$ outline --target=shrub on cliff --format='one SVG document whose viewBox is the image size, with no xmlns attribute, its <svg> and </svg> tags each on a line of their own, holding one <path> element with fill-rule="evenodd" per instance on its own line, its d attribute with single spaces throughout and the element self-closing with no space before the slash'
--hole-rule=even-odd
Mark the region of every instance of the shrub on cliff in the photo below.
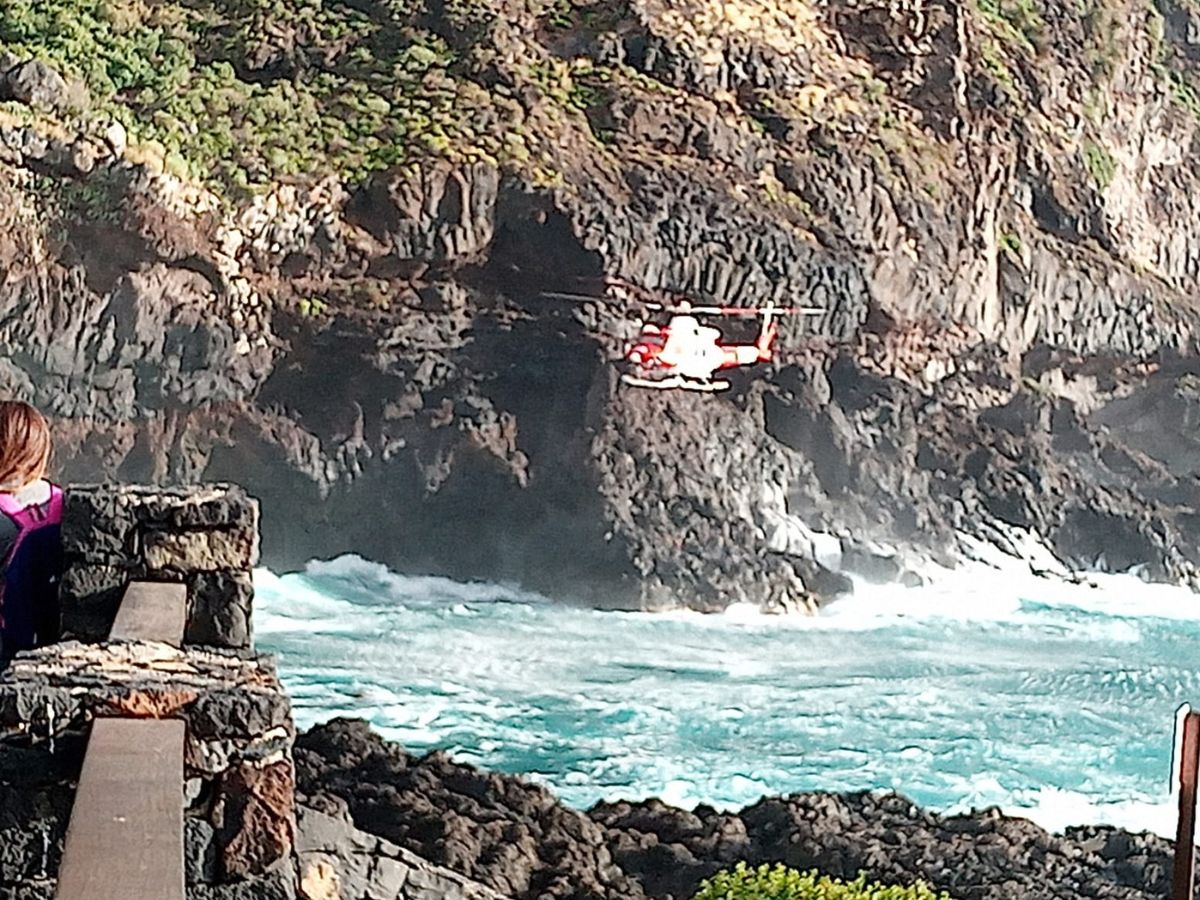
<svg viewBox="0 0 1200 900">
<path fill-rule="evenodd" d="M 753 869 L 740 862 L 734 869 L 721 872 L 703 882 L 693 900 L 952 900 L 944 893 L 935 893 L 922 883 L 906 887 L 867 883 L 865 874 L 852 881 L 846 882 L 819 875 L 814 871 L 803 873 L 779 864 L 773 867 L 765 864 Z"/>
<path fill-rule="evenodd" d="M 34 59 L 86 87 L 91 107 L 71 114 L 70 129 L 117 121 L 124 125 L 137 159 L 158 157 L 165 168 L 235 195 L 292 176 L 333 173 L 355 183 L 375 172 L 431 155 L 464 162 L 516 153 L 524 147 L 512 133 L 519 104 L 493 96 L 467 50 L 455 50 L 431 26 L 425 0 L 333 3 L 311 0 L 168 0 L 151 4 L 94 0 L 0 0 L 0 69 Z M 428 1 L 456 22 L 488 6 L 472 0 Z M 0 117 L 22 117 L 22 105 L 0 91 Z"/>
</svg>

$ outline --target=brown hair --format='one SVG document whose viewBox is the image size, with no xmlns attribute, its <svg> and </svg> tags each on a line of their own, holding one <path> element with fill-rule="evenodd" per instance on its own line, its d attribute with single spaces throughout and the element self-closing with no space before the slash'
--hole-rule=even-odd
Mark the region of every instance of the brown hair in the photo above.
<svg viewBox="0 0 1200 900">
<path fill-rule="evenodd" d="M 0 401 L 0 490 L 7 491 L 17 490 L 43 477 L 46 473 L 51 452 L 51 440 L 48 424 L 40 412 L 29 404 L 18 401 Z"/>
</svg>

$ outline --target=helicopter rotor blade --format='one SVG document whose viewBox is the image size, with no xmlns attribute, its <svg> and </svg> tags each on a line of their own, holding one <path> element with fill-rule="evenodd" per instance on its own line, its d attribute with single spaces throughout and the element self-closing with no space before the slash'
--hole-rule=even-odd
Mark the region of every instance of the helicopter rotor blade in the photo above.
<svg viewBox="0 0 1200 900">
<path fill-rule="evenodd" d="M 543 297 L 581 302 L 586 302 L 607 303 L 612 302 L 611 298 L 600 296 L 567 292 L 549 291 L 543 291 L 538 294 Z"/>
<path fill-rule="evenodd" d="M 661 304 L 647 304 L 648 308 L 673 313 L 691 313 L 703 315 L 740 316 L 760 316 L 769 313 L 780 316 L 793 315 L 802 315 L 811 316 L 825 314 L 828 310 L 822 308 L 810 307 L 742 307 L 694 306 L 690 308 L 665 306 Z"/>
<path fill-rule="evenodd" d="M 627 296 L 599 295 L 560 291 L 541 291 L 539 296 L 576 302 L 612 304 L 617 303 L 633 303 L 642 306 L 648 310 L 676 314 L 686 314 L 757 317 L 769 312 L 773 315 L 783 316 L 796 315 L 813 316 L 827 313 L 826 308 L 808 306 L 790 307 L 777 306 L 745 307 L 705 305 L 695 305 L 688 307 L 643 299 L 637 296 Z"/>
</svg>

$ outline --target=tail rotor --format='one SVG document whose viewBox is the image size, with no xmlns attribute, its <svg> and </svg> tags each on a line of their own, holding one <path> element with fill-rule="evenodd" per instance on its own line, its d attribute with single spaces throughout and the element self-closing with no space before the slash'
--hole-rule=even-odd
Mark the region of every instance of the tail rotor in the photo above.
<svg viewBox="0 0 1200 900">
<path fill-rule="evenodd" d="M 769 302 L 761 311 L 763 319 L 761 329 L 755 343 L 758 350 L 758 360 L 762 363 L 773 359 L 773 344 L 778 332 L 778 325 L 774 318 L 778 311 L 773 302 Z"/>
</svg>

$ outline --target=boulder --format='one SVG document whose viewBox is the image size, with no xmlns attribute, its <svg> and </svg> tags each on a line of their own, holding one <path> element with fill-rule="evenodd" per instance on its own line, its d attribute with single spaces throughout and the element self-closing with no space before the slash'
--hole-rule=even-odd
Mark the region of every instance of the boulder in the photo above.
<svg viewBox="0 0 1200 900">
<path fill-rule="evenodd" d="M 31 106 L 46 110 L 65 109 L 70 103 L 71 98 L 68 83 L 56 70 L 40 60 L 31 59 L 10 68 L 3 74 L 3 88 L 8 97 Z"/>
</svg>

